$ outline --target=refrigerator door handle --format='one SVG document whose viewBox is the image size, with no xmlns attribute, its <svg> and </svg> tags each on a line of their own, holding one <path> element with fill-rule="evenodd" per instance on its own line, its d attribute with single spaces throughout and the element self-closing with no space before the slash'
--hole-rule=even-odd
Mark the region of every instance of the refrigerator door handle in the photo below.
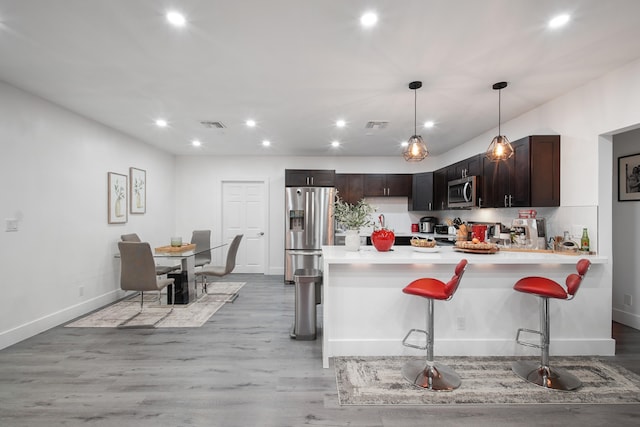
<svg viewBox="0 0 640 427">
<path fill-rule="evenodd" d="M 304 231 L 305 239 L 305 245 L 308 247 L 310 243 L 309 234 L 311 230 L 311 226 L 312 224 L 309 216 L 310 206 L 309 193 L 305 191 L 305 208 L 304 212 L 305 218 L 305 233 Z"/>
<path fill-rule="evenodd" d="M 314 223 L 312 224 L 317 224 L 317 220 L 315 210 L 315 206 L 316 196 L 315 191 L 311 191 L 310 194 L 311 194 L 310 213 L 309 218 L 310 216 L 310 222 Z M 309 233 L 310 237 L 310 245 L 313 247 L 317 247 L 315 235 L 316 237 L 316 227 L 315 226 L 311 233 Z"/>
</svg>

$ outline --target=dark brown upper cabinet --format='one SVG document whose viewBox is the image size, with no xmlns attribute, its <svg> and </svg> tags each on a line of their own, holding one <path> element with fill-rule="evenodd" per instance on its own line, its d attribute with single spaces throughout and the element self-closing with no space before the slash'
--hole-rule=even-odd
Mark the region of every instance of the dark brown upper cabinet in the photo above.
<svg viewBox="0 0 640 427">
<path fill-rule="evenodd" d="M 409 206 L 409 210 L 414 211 L 431 211 L 436 209 L 434 202 L 434 172 L 426 172 L 424 173 L 417 173 L 413 175 L 412 191 L 412 195 Z"/>
<path fill-rule="evenodd" d="M 412 195 L 412 174 L 364 174 L 364 197 L 371 197 L 402 196 L 411 197 Z"/>
<path fill-rule="evenodd" d="M 481 207 L 547 207 L 560 206 L 560 135 L 537 135 L 523 138 L 512 143 L 514 150 L 513 156 L 506 161 L 492 162 L 486 158 L 483 160 L 482 201 Z"/>
<path fill-rule="evenodd" d="M 364 198 L 364 174 L 336 174 L 336 182 L 335 186 L 341 199 L 349 203 L 354 204 Z"/>
<path fill-rule="evenodd" d="M 335 170 L 315 170 L 293 169 L 285 169 L 285 186 L 288 187 L 306 186 L 325 187 L 335 187 Z"/>
<path fill-rule="evenodd" d="M 468 158 L 464 160 L 455 163 L 447 167 L 447 177 L 448 181 L 474 176 L 478 176 L 482 174 L 483 156 L 479 154 Z"/>
<path fill-rule="evenodd" d="M 434 184 L 434 210 L 444 210 L 448 208 L 448 168 L 446 167 L 435 171 L 433 176 Z"/>
</svg>

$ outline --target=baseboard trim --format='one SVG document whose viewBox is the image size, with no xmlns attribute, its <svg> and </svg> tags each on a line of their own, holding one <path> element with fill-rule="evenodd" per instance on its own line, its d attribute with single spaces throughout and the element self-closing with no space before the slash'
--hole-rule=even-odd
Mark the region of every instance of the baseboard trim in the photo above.
<svg viewBox="0 0 640 427">
<path fill-rule="evenodd" d="M 8 347 L 52 328 L 58 326 L 110 303 L 122 297 L 122 291 L 118 289 L 98 297 L 93 298 L 55 312 L 8 330 L 0 332 L 0 350 Z"/>
<path fill-rule="evenodd" d="M 635 329 L 640 329 L 640 315 L 634 313 L 630 313 L 626 311 L 614 308 L 612 314 L 613 321 L 617 322 Z"/>
<path fill-rule="evenodd" d="M 434 355 L 439 356 L 532 356 L 539 355 L 540 351 L 532 348 L 519 345 L 512 339 L 452 340 L 447 339 L 441 340 L 436 339 L 434 345 Z M 408 348 L 402 345 L 401 340 L 331 340 L 329 344 L 330 352 L 329 357 L 342 356 L 387 356 L 424 355 L 425 351 Z M 563 339 L 552 340 L 550 344 L 550 355 L 565 356 L 613 356 L 615 352 L 615 340 L 608 338 Z"/>
</svg>

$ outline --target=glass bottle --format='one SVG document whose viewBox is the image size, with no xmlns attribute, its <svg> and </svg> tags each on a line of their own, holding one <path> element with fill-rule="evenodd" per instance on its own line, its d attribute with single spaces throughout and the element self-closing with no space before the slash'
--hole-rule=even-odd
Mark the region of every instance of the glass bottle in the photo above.
<svg viewBox="0 0 640 427">
<path fill-rule="evenodd" d="M 581 245 L 580 250 L 582 251 L 589 252 L 590 250 L 590 242 L 588 234 L 587 228 L 583 228 L 583 230 L 581 240 Z"/>
</svg>

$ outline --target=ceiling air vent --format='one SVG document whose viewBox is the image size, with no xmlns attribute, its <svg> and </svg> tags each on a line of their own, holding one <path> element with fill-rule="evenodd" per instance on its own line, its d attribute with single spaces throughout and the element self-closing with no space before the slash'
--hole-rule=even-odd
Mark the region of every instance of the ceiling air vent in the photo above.
<svg viewBox="0 0 640 427">
<path fill-rule="evenodd" d="M 227 127 L 221 122 L 217 121 L 202 121 L 200 122 L 204 127 L 212 129 L 222 129 Z"/>
<path fill-rule="evenodd" d="M 365 126 L 366 129 L 382 129 L 386 128 L 389 123 L 388 121 L 368 121 Z"/>
</svg>

